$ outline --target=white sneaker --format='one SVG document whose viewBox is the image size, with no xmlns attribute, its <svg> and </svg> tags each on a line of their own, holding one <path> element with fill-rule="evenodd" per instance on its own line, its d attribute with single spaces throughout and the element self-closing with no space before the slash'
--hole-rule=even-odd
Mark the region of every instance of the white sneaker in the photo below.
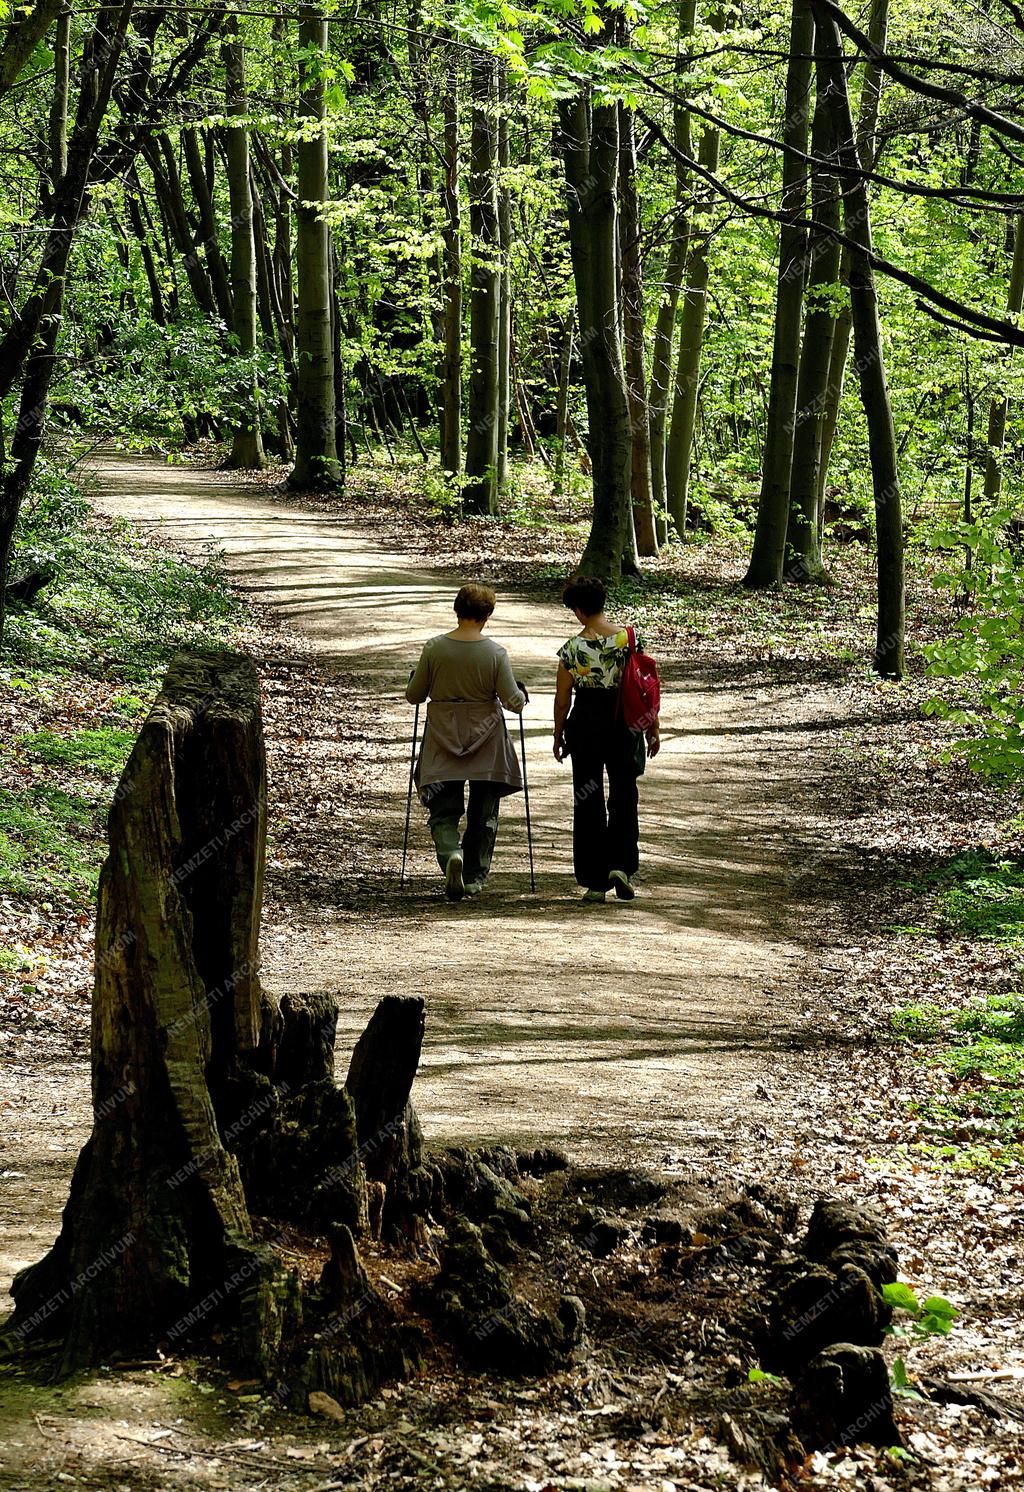
<svg viewBox="0 0 1024 1492">
<path fill-rule="evenodd" d="M 452 901 L 460 901 L 466 893 L 466 889 L 463 877 L 463 870 L 464 860 L 461 852 L 456 852 L 451 855 L 447 863 L 445 875 L 445 893 L 447 898 Z"/>
</svg>

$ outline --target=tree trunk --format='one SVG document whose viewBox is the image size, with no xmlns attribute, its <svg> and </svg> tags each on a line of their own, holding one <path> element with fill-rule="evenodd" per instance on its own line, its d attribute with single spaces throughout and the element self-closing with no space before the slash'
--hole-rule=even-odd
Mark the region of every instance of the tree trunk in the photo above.
<svg viewBox="0 0 1024 1492">
<path fill-rule="evenodd" d="M 500 383 L 499 378 L 500 308 L 500 255 L 497 177 L 496 65 L 490 56 L 475 53 L 471 62 L 473 106 L 471 142 L 470 215 L 473 261 L 470 298 L 470 337 L 469 428 L 466 442 L 464 504 L 467 513 L 494 514 L 498 511 L 497 479 Z"/>
<path fill-rule="evenodd" d="M 998 502 L 1001 492 L 1008 403 L 1006 396 L 1001 394 L 992 399 L 989 410 L 987 432 L 987 449 L 983 490 L 986 503 L 994 506 Z M 1024 214 L 1018 214 L 1014 219 L 1014 245 L 1007 304 L 1010 315 L 1018 316 L 1024 306 Z"/>
<path fill-rule="evenodd" d="M 781 585 L 787 532 L 800 348 L 802 306 L 806 263 L 806 234 L 792 222 L 783 222 L 780 231 L 779 268 L 768 409 L 762 464 L 762 479 L 752 555 L 743 583 L 749 588 L 760 589 Z M 785 99 L 782 211 L 799 220 L 805 213 L 807 166 L 801 155 L 806 155 L 808 140 L 808 106 L 814 34 L 813 16 L 808 0 L 793 0 Z"/>
<path fill-rule="evenodd" d="M 672 358 L 677 309 L 686 265 L 689 236 L 689 170 L 677 156 L 675 160 L 675 200 L 670 222 L 670 238 L 653 338 L 649 403 L 652 483 L 652 500 L 655 511 L 656 539 L 660 547 L 668 538 L 667 457 L 668 409 L 672 376 Z M 696 0 L 680 0 L 673 105 L 673 142 L 680 155 L 690 157 L 692 152 L 690 113 L 683 94 L 684 55 L 683 40 L 692 36 L 696 13 Z"/>
<path fill-rule="evenodd" d="M 616 104 L 592 105 L 586 93 L 559 103 L 561 146 L 566 172 L 569 235 L 578 309 L 579 340 L 588 413 L 588 443 L 593 473 L 593 523 L 580 565 L 585 572 L 613 582 L 620 577 L 630 503 L 631 447 L 629 408 L 619 328 L 617 258 L 618 114 Z"/>
<path fill-rule="evenodd" d="M 9 578 L 14 533 L 21 505 L 30 483 L 41 444 L 62 316 L 66 272 L 78 225 L 88 208 L 87 185 L 103 119 L 110 100 L 131 17 L 131 4 L 103 11 L 86 42 L 82 84 L 74 126 L 68 146 L 66 169 L 52 195 L 51 213 L 32 291 L 0 340 L 0 400 L 6 397 L 23 374 L 16 424 L 0 482 L 0 650 L 4 634 L 6 588 Z M 10 32 L 4 48 L 17 42 L 16 32 Z"/>
<path fill-rule="evenodd" d="M 51 194 L 67 168 L 67 132 L 70 78 L 70 51 L 71 9 L 63 9 L 57 19 L 54 47 L 54 79 L 49 122 L 50 160 L 50 186 Z"/>
<path fill-rule="evenodd" d="M 201 311 L 213 321 L 218 317 L 218 309 L 205 258 L 199 254 L 185 210 L 177 164 L 166 137 L 144 140 L 143 151 L 153 179 L 155 197 L 169 236 L 184 268 L 194 298 Z"/>
<path fill-rule="evenodd" d="M 389 1237 L 403 1232 L 423 1201 L 421 1188 L 422 1132 L 409 1096 L 419 1063 L 424 1031 L 424 1002 L 421 996 L 385 996 L 353 1050 L 345 1086 L 353 1101 L 360 1153 L 372 1191 L 374 1185 L 384 1188 L 379 1231 Z"/>
<path fill-rule="evenodd" d="M 350 1404 L 411 1366 L 409 1352 L 384 1303 L 366 1285 L 352 1235 L 367 1228 L 365 1177 L 351 1098 L 332 1078 L 336 1011 L 331 997 L 286 996 L 279 1007 L 259 986 L 258 945 L 265 834 L 266 786 L 258 679 L 250 659 L 231 653 L 178 654 L 130 758 L 109 818 L 110 852 L 100 880 L 92 1034 L 94 1127 L 76 1165 L 59 1238 L 48 1256 L 16 1276 L 8 1342 L 57 1345 L 60 1371 L 215 1340 L 237 1368 L 265 1379 L 281 1374 L 296 1408 L 318 1387 Z M 330 1235 L 333 1255 L 317 1288 L 304 1294 L 298 1274 L 274 1252 L 283 1229 L 254 1234 L 252 1212 L 303 1219 Z M 378 1063 L 381 1086 L 406 1115 L 410 1077 L 409 1014 L 393 1028 L 403 1056 L 395 1070 Z M 407 1194 L 417 1184 L 411 1155 L 402 1181 Z"/>
<path fill-rule="evenodd" d="M 620 194 L 621 210 L 619 222 L 623 343 L 631 428 L 631 497 L 636 547 L 639 556 L 656 556 L 659 548 L 655 526 L 652 484 L 652 459 L 650 422 L 645 369 L 645 329 L 643 279 L 640 243 L 640 215 L 636 184 L 636 144 L 632 112 L 620 103 Z"/>
<path fill-rule="evenodd" d="M 152 320 L 162 328 L 167 325 L 167 315 L 160 278 L 150 239 L 136 192 L 140 191 L 137 180 L 133 177 L 125 194 L 126 208 L 130 225 L 138 243 L 150 294 Z"/>
<path fill-rule="evenodd" d="M 245 362 L 244 379 L 237 387 L 239 406 L 227 466 L 233 469 L 262 469 L 266 464 L 261 431 L 261 399 L 255 364 L 258 342 L 256 250 L 250 172 L 247 114 L 248 110 L 244 50 L 239 31 L 237 16 L 227 14 L 222 49 L 226 83 L 227 115 L 243 121 L 223 130 L 231 215 L 231 298 L 236 355 Z"/>
<path fill-rule="evenodd" d="M 4 13 L 12 15 L 6 26 L 3 41 L 0 45 L 0 99 L 13 87 L 20 74 L 29 63 L 37 46 L 42 42 L 50 26 L 62 10 L 65 0 L 37 0 L 36 4 L 11 9 Z"/>
<path fill-rule="evenodd" d="M 801 351 L 792 462 L 785 580 L 798 583 L 829 583 L 830 578 L 822 562 L 818 501 L 822 424 L 827 395 L 836 310 L 834 298 L 838 290 L 840 247 L 836 239 L 826 234 L 811 234 L 808 249 L 810 264 L 807 287 L 807 310 Z M 836 177 L 817 167 L 812 174 L 812 216 L 826 227 L 840 228 L 839 191 Z M 816 71 L 816 99 L 812 138 L 813 153 L 819 158 L 827 158 L 833 149 L 824 81 L 820 69 Z"/>
<path fill-rule="evenodd" d="M 821 0 L 812 0 L 817 26 L 818 65 L 825 72 L 833 134 L 839 161 L 849 174 L 842 179 L 844 230 L 856 246 L 850 254 L 850 293 L 861 396 L 867 421 L 874 496 L 877 543 L 878 605 L 874 667 L 882 677 L 902 678 L 904 670 L 905 597 L 902 508 L 898 474 L 898 456 L 887 384 L 876 291 L 870 255 L 872 247 L 867 184 L 859 172 L 859 157 L 848 93 L 839 28 Z"/>
<path fill-rule="evenodd" d="M 328 193 L 328 161 L 323 70 L 327 51 L 327 20 L 317 1 L 303 0 L 299 7 L 299 112 L 309 133 L 297 144 L 298 172 L 297 228 L 296 423 L 295 464 L 286 484 L 293 489 L 335 491 L 341 484 L 335 436 L 336 421 L 333 348 L 331 334 L 332 285 L 330 275 L 329 228 L 324 214 Z"/>
<path fill-rule="evenodd" d="M 331 329 L 335 406 L 335 442 L 341 479 L 345 479 L 347 464 L 346 440 L 347 436 L 346 370 L 345 370 L 339 278 L 337 255 L 332 241 L 330 252 L 330 270 L 332 290 L 331 315 Z"/>
<path fill-rule="evenodd" d="M 182 143 L 189 182 L 198 218 L 198 235 L 194 240 L 192 252 L 197 254 L 200 246 L 206 264 L 218 314 L 228 333 L 234 329 L 234 314 L 231 279 L 220 248 L 211 184 L 208 177 L 203 145 L 196 127 L 190 126 L 182 130 Z M 231 92 L 237 84 L 229 74 L 226 80 L 227 113 L 238 112 L 232 107 Z M 170 142 L 165 140 L 165 157 L 171 152 Z M 232 231 L 232 253 L 234 253 L 234 235 Z M 222 61 L 225 54 L 225 43 L 222 47 Z"/>
<path fill-rule="evenodd" d="M 569 427 L 568 409 L 570 378 L 575 338 L 575 313 L 570 311 L 565 318 L 559 343 L 557 362 L 556 420 L 555 429 L 556 452 L 554 470 L 554 489 L 558 496 L 564 496 L 567 446 Z"/>
<path fill-rule="evenodd" d="M 690 474 L 700 380 L 700 368 L 706 313 L 709 276 L 710 226 L 709 217 L 714 197 L 706 186 L 699 190 L 689 234 L 689 250 L 674 387 L 672 418 L 666 452 L 666 499 L 673 526 L 679 539 L 685 539 L 688 511 Z M 717 129 L 707 129 L 702 135 L 698 149 L 698 162 L 712 172 L 717 171 L 721 136 Z"/>
<path fill-rule="evenodd" d="M 852 328 L 852 311 L 847 301 L 843 303 L 835 323 L 821 435 L 818 480 L 818 513 L 819 535 L 822 529 L 827 475 L 839 417 Z M 873 169 L 877 163 L 876 134 L 884 75 L 876 63 L 867 58 L 864 63 L 857 129 L 858 157 L 865 169 Z M 867 34 L 873 45 L 882 52 L 886 46 L 890 0 L 871 0 Z M 849 250 L 843 247 L 840 261 L 840 280 L 845 285 L 849 279 Z"/>
<path fill-rule="evenodd" d="M 462 467 L 461 424 L 462 416 L 462 277 L 459 190 L 459 122 L 458 65 L 454 57 L 448 64 L 443 102 L 443 169 L 442 173 L 443 309 L 442 316 L 443 334 L 441 437 L 441 464 L 448 473 L 458 474 Z"/>
<path fill-rule="evenodd" d="M 509 95 L 507 69 L 504 65 L 499 68 L 497 138 L 498 160 L 498 222 L 500 251 L 498 366 L 498 412 L 496 466 L 496 481 L 499 498 L 507 490 L 509 475 L 508 443 L 512 398 L 512 379 L 511 372 L 512 350 L 511 249 L 512 245 L 511 210 L 511 192 L 508 179 L 510 159 Z"/>
</svg>

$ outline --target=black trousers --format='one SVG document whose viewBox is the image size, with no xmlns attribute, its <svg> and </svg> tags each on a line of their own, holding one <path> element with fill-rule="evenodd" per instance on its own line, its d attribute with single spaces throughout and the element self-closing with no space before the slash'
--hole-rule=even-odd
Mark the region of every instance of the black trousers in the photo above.
<svg viewBox="0 0 1024 1492">
<path fill-rule="evenodd" d="M 590 889 L 607 890 L 611 870 L 620 870 L 632 877 L 639 865 L 638 776 L 641 769 L 643 745 L 624 723 L 618 710 L 618 690 L 595 688 L 577 690 L 564 732 L 572 767 L 574 799 L 573 828 L 573 853 L 576 882 Z"/>
</svg>

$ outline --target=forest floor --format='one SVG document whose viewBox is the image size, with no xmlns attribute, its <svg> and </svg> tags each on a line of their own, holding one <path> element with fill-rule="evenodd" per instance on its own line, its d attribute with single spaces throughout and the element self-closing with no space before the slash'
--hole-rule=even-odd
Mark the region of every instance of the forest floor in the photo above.
<svg viewBox="0 0 1024 1492">
<path fill-rule="evenodd" d="M 1019 1251 L 1020 1125 L 1012 1112 L 1002 1127 L 975 1098 L 964 1110 L 962 1072 L 926 1060 L 959 1017 L 1019 989 L 1020 950 L 1009 921 L 970 924 L 972 886 L 992 883 L 1013 909 L 1013 885 L 988 874 L 1014 852 L 1011 800 L 940 758 L 944 729 L 921 714 L 922 680 L 894 689 L 870 680 L 858 653 L 867 623 L 846 587 L 806 602 L 741 596 L 729 556 L 693 548 L 634 597 L 665 678 L 664 749 L 642 782 L 643 875 L 634 905 L 582 906 L 570 874 L 570 784 L 549 753 L 553 651 L 570 629 L 555 586 L 579 541 L 571 522 L 549 529 L 511 524 L 445 525 L 386 471 L 356 474 L 348 506 L 284 495 L 272 482 L 104 453 L 93 464 L 99 506 L 185 554 L 221 549 L 230 581 L 250 604 L 237 638 L 262 660 L 270 761 L 271 834 L 263 944 L 265 981 L 273 990 L 332 990 L 339 1000 L 341 1061 L 383 993 L 423 993 L 428 1027 L 414 1098 L 429 1143 L 560 1144 L 580 1165 L 644 1167 L 675 1187 L 701 1187 L 708 1201 L 768 1181 L 802 1206 L 833 1193 L 879 1206 L 913 1288 L 949 1297 L 960 1314 L 951 1336 L 902 1347 L 910 1372 L 1000 1391 L 1004 1410 L 900 1400 L 907 1462 L 865 1452 L 814 1457 L 806 1484 L 972 1488 L 1020 1478 L 1013 1451 L 1024 1414 Z M 569 1370 L 525 1389 L 448 1372 L 398 1387 L 340 1424 L 315 1425 L 269 1408 L 250 1384 L 231 1387 L 189 1364 L 95 1375 L 59 1390 L 2 1379 L 0 1486 L 396 1486 L 660 1489 L 755 1485 L 697 1414 L 667 1422 L 656 1406 L 687 1355 L 685 1331 L 671 1349 Z M 538 886 L 530 895 L 521 800 L 506 805 L 492 882 L 479 902 L 446 904 L 415 808 L 410 886 L 398 891 L 411 715 L 401 691 L 422 639 L 447 627 L 456 581 L 485 575 L 502 593 L 492 628 L 532 691 L 526 719 Z M 4 1277 L 39 1255 L 55 1234 L 73 1160 L 88 1131 L 88 915 L 65 918 L 46 960 L 41 951 L 59 918 L 11 899 L 0 908 L 23 956 L 5 1026 Z M 74 713 L 66 693 L 31 712 L 34 731 L 58 731 Z M 632 1237 L 615 1266 L 626 1274 L 639 1259 Z M 25 731 L 16 690 L 3 699 Z"/>
</svg>

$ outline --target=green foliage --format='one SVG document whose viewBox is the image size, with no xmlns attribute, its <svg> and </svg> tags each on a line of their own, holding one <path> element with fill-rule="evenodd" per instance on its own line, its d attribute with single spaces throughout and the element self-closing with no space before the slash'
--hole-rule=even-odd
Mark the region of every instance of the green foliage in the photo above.
<svg viewBox="0 0 1024 1492">
<path fill-rule="evenodd" d="M 897 1034 L 911 1040 L 919 1041 L 934 1038 L 941 1030 L 943 1026 L 944 1013 L 941 1007 L 931 1004 L 906 1006 L 894 1012 L 890 1018 L 892 1027 Z"/>
<path fill-rule="evenodd" d="M 936 573 L 933 584 L 957 597 L 965 609 L 951 637 L 925 649 L 930 675 L 967 681 L 966 699 L 953 701 L 937 697 L 927 707 L 931 712 L 964 728 L 968 733 L 952 747 L 977 771 L 996 778 L 1024 781 L 1024 574 L 1021 557 L 1008 546 L 1006 533 L 1013 514 L 1004 510 L 987 515 L 984 523 L 960 523 L 942 527 L 932 538 L 933 545 L 970 556 L 970 569 L 950 568 Z"/>
<path fill-rule="evenodd" d="M 89 901 L 95 892 L 102 852 L 98 839 L 99 817 L 97 801 L 45 784 L 38 784 L 19 792 L 0 787 L 0 893 L 21 897 L 46 898 L 55 893 L 77 904 Z"/>
<path fill-rule="evenodd" d="M 913 1400 L 921 1401 L 923 1397 L 913 1386 L 908 1374 L 904 1358 L 898 1356 L 893 1361 L 890 1368 L 890 1386 L 893 1393 L 898 1396 Z"/>
<path fill-rule="evenodd" d="M 227 587 L 219 559 L 211 554 L 200 566 L 189 565 L 130 527 L 92 519 L 68 472 L 43 464 L 15 537 L 16 565 L 45 562 L 54 568 L 57 577 L 38 594 L 30 607 L 10 606 L 2 658 L 8 674 L 38 688 L 49 674 L 74 670 L 136 684 L 152 682 L 178 647 L 216 643 L 230 637 L 239 604 Z"/>
<path fill-rule="evenodd" d="M 122 771 L 135 739 L 135 732 L 117 728 L 102 727 L 63 734 L 48 729 L 22 735 L 15 740 L 28 756 L 48 765 L 61 765 L 82 769 L 103 776 L 115 776 Z"/>
<path fill-rule="evenodd" d="M 430 510 L 447 523 L 452 524 L 463 515 L 463 495 L 465 479 L 459 474 L 435 468 L 429 468 L 423 473 L 422 482 L 423 495 Z"/>
<path fill-rule="evenodd" d="M 92 518 L 67 472 L 43 463 L 17 532 L 17 564 L 46 562 L 55 569 L 55 579 L 27 606 L 11 605 L 0 676 L 6 687 L 42 702 L 67 692 L 69 678 L 123 679 L 125 686 L 107 702 L 104 724 L 66 732 L 49 725 L 0 744 L 0 777 L 6 760 L 18 758 L 24 779 L 35 773 L 42 779 L 0 789 L 0 894 L 84 904 L 93 898 L 103 851 L 103 823 L 114 785 L 133 744 L 138 720 L 171 655 L 177 648 L 228 642 L 240 607 L 226 585 L 221 567 L 212 556 L 198 567 L 188 565 L 133 529 Z"/>
<path fill-rule="evenodd" d="M 32 969 L 34 961 L 29 949 L 20 944 L 10 948 L 0 946 L 0 974 L 15 974 L 28 972 Z"/>
<path fill-rule="evenodd" d="M 964 873 L 942 891 L 941 900 L 944 917 L 950 928 L 961 935 L 983 938 L 1003 943 L 1024 943 L 1024 866 L 1011 862 L 993 862 L 964 866 Z"/>
<path fill-rule="evenodd" d="M 949 1013 L 934 1005 L 904 1007 L 891 1018 L 895 1030 L 909 1039 L 946 1042 L 940 1051 L 922 1059 L 944 1079 L 940 1091 L 912 1105 L 930 1136 L 916 1147 L 930 1159 L 958 1170 L 984 1169 L 995 1170 L 1019 1166 L 1024 1159 L 1024 993 L 989 994 L 962 1012 Z"/>
<path fill-rule="evenodd" d="M 943 1297 L 934 1294 L 921 1303 L 911 1287 L 902 1281 L 883 1284 L 882 1293 L 885 1303 L 894 1311 L 900 1311 L 912 1318 L 909 1327 L 898 1324 L 887 1329 L 894 1335 L 915 1335 L 923 1337 L 948 1334 L 958 1313 L 951 1303 Z"/>
</svg>

